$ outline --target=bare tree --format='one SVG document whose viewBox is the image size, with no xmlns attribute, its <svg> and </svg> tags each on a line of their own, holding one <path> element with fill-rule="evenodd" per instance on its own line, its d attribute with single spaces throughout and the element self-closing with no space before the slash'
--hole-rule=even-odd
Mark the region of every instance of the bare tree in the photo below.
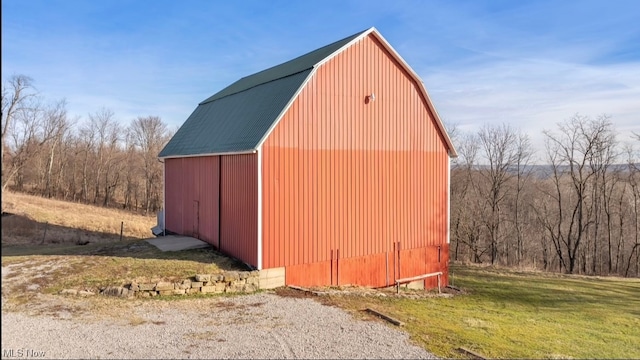
<svg viewBox="0 0 640 360">
<path fill-rule="evenodd" d="M 549 270 L 551 265 L 551 256 L 550 235 L 553 235 L 553 230 L 551 222 L 547 219 L 551 218 L 550 212 L 552 212 L 550 204 L 551 195 L 545 195 L 541 196 L 536 196 L 531 202 L 531 208 L 534 212 L 537 225 L 543 230 L 537 237 L 541 247 L 543 266 L 543 270 Z M 537 184 L 538 188 L 538 194 L 551 194 L 552 191 L 540 190 L 546 185 L 543 181 L 542 184 Z M 534 263 L 536 258 L 534 255 Z"/>
<path fill-rule="evenodd" d="M 132 121 L 130 128 L 134 143 L 139 150 L 144 164 L 145 184 L 145 193 L 144 208 L 146 212 L 159 210 L 161 205 L 160 203 L 162 175 L 162 168 L 157 159 L 158 154 L 169 138 L 166 126 L 158 116 L 148 116 L 146 117 L 139 117 Z"/>
<path fill-rule="evenodd" d="M 636 264 L 636 276 L 640 276 L 640 167 L 638 161 L 634 155 L 634 148 L 630 146 L 627 150 L 628 159 L 627 164 L 629 172 L 629 180 L 628 181 L 631 188 L 632 202 L 632 210 L 634 221 L 634 243 L 630 251 L 625 269 L 624 276 L 629 276 L 629 271 L 631 267 L 634 256 L 635 254 Z M 635 134 L 634 132 L 633 136 L 638 143 L 640 143 L 640 134 Z"/>
<path fill-rule="evenodd" d="M 469 251 L 469 260 L 477 263 L 481 262 L 481 258 L 486 250 L 482 248 L 480 242 L 481 226 L 478 220 L 479 216 L 476 210 L 482 205 L 478 203 L 478 196 L 475 195 L 474 176 L 477 164 L 477 158 L 479 150 L 479 143 L 475 135 L 471 134 L 461 135 L 456 138 L 459 157 L 454 160 L 451 179 L 451 196 L 452 238 L 454 242 L 454 254 L 453 258 L 457 260 L 461 251 L 461 245 L 466 246 Z"/>
<path fill-rule="evenodd" d="M 4 191 L 9 180 L 5 178 L 5 150 L 8 146 L 7 141 L 7 137 L 14 121 L 16 114 L 27 110 L 31 105 L 31 101 L 36 95 L 33 87 L 31 78 L 24 75 L 14 75 L 9 79 L 7 83 L 2 85 L 1 102 L 1 107 L 2 127 L 0 153 L 2 170 L 2 191 Z"/>
<path fill-rule="evenodd" d="M 45 113 L 44 126 L 44 132 L 49 135 L 48 157 L 46 161 L 46 168 L 43 177 L 42 194 L 48 197 L 52 197 L 56 190 L 52 189 L 55 156 L 57 151 L 61 145 L 63 139 L 70 129 L 73 123 L 67 119 L 66 101 L 64 100 L 52 105 Z"/>
<path fill-rule="evenodd" d="M 79 151 L 83 153 L 82 157 L 81 174 L 80 176 L 81 180 L 81 200 L 88 203 L 89 190 L 88 183 L 90 175 L 90 169 L 89 165 L 92 159 L 95 145 L 96 147 L 97 137 L 97 129 L 90 123 L 82 125 L 79 131 L 79 139 L 78 143 Z"/>
<path fill-rule="evenodd" d="M 21 189 L 25 182 L 25 170 L 29 170 L 30 173 L 34 173 L 35 166 L 31 167 L 27 167 L 28 163 L 33 163 L 42 152 L 46 149 L 46 145 L 54 138 L 55 134 L 52 127 L 55 122 L 49 121 L 51 113 L 39 102 L 33 101 L 29 107 L 23 107 L 18 111 L 13 113 L 12 123 L 8 128 L 8 134 L 12 141 L 6 145 L 11 154 L 5 154 L 5 163 L 6 173 L 3 179 L 2 191 L 4 191 L 10 182 L 15 179 L 17 187 Z"/>
<path fill-rule="evenodd" d="M 599 145 L 606 140 L 611 133 L 612 125 L 606 117 L 593 120 L 586 117 L 576 115 L 567 121 L 558 125 L 559 133 L 545 131 L 548 159 L 552 167 L 555 192 L 554 196 L 558 218 L 548 216 L 544 219 L 546 227 L 553 241 L 562 266 L 569 274 L 574 272 L 581 244 L 588 228 L 592 221 L 590 214 L 592 210 L 587 202 L 589 193 L 588 183 L 595 174 L 589 165 L 596 155 Z M 568 184 L 566 197 L 564 195 L 564 181 Z"/>
<path fill-rule="evenodd" d="M 483 152 L 481 152 L 487 164 L 481 167 L 480 173 L 486 180 L 488 188 L 480 188 L 489 210 L 484 217 L 484 222 L 487 229 L 490 242 L 490 249 L 491 263 L 495 264 L 499 259 L 498 249 L 501 242 L 500 228 L 504 218 L 501 208 L 507 194 L 505 185 L 515 175 L 512 168 L 518 160 L 518 137 L 517 132 L 505 124 L 501 126 L 483 126 L 478 135 Z"/>
<path fill-rule="evenodd" d="M 529 137 L 525 134 L 519 133 L 516 140 L 516 149 L 514 163 L 516 177 L 515 180 L 515 194 L 513 214 L 516 239 L 516 262 L 519 267 L 522 263 L 524 250 L 524 225 L 522 217 L 522 195 L 525 187 L 530 180 L 532 168 L 531 161 L 533 155 L 533 151 Z"/>
<path fill-rule="evenodd" d="M 613 191 L 616 184 L 615 177 L 611 170 L 612 166 L 615 162 L 617 155 L 615 151 L 617 144 L 613 131 L 610 127 L 603 130 L 597 137 L 593 139 L 593 146 L 591 155 L 588 159 L 589 171 L 594 174 L 591 179 L 591 205 L 593 220 L 591 229 L 586 233 L 594 235 L 587 237 L 587 248 L 591 247 L 592 253 L 591 272 L 595 274 L 603 271 L 597 267 L 602 264 L 599 258 L 601 253 L 599 241 L 601 237 L 602 212 L 605 216 L 605 228 L 607 240 L 608 260 L 608 272 L 612 271 L 612 201 Z M 596 121 L 603 124 L 610 123 L 609 117 L 604 115 L 599 117 Z M 585 272 L 587 264 L 586 251 L 584 251 L 582 265 Z"/>
<path fill-rule="evenodd" d="M 139 206 L 139 199 L 141 198 L 140 189 L 141 188 L 140 183 L 145 177 L 143 172 L 140 170 L 144 168 L 144 163 L 138 153 L 134 139 L 134 135 L 131 127 L 128 127 L 125 139 L 125 165 L 123 197 L 123 209 L 137 209 Z"/>
<path fill-rule="evenodd" d="M 78 119 L 71 120 L 71 126 L 67 132 L 63 134 L 59 143 L 57 160 L 53 166 L 56 170 L 54 184 L 55 192 L 54 197 L 66 200 L 76 201 L 77 191 L 76 171 L 78 163 L 77 148 L 77 143 L 78 139 L 73 130 L 73 125 Z"/>
<path fill-rule="evenodd" d="M 616 199 L 617 210 L 618 214 L 617 231 L 617 241 L 615 263 L 615 273 L 620 274 L 621 269 L 620 265 L 624 258 L 625 242 L 626 244 L 625 234 L 626 234 L 625 230 L 626 220 L 630 213 L 629 208 L 627 205 L 629 184 L 621 180 L 618 193 Z"/>
<path fill-rule="evenodd" d="M 64 148 L 63 152 L 66 162 L 67 171 L 61 174 L 64 178 L 63 183 L 64 181 L 63 199 L 69 199 L 74 202 L 82 199 L 83 189 L 82 177 L 79 172 L 82 168 L 84 156 L 82 156 L 85 150 L 84 144 L 77 132 L 70 132 L 63 143 Z"/>
<path fill-rule="evenodd" d="M 96 205 L 102 198 L 103 204 L 108 201 L 113 174 L 111 172 L 115 160 L 117 156 L 121 130 L 118 122 L 116 121 L 114 112 L 109 109 L 103 108 L 89 115 L 89 122 L 82 126 L 80 130 L 80 136 L 83 142 L 84 152 L 82 171 L 82 197 L 85 202 L 89 201 L 89 193 L 93 193 L 91 201 Z M 91 188 L 89 188 L 89 179 L 91 179 Z"/>
</svg>

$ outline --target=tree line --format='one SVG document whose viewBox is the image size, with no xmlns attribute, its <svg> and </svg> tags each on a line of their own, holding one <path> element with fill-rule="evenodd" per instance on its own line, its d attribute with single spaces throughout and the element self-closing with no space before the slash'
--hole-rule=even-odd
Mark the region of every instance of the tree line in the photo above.
<svg viewBox="0 0 640 360">
<path fill-rule="evenodd" d="M 156 156 L 172 135 L 167 126 L 158 116 L 139 116 L 127 125 L 121 124 L 112 110 L 103 108 L 89 115 L 86 119 L 68 117 L 65 100 L 46 102 L 35 90 L 32 79 L 24 75 L 15 75 L 2 84 L 2 192 L 8 188 L 41 196 L 104 206 L 116 206 L 129 210 L 155 214 L 162 206 L 162 165 Z"/>
<path fill-rule="evenodd" d="M 544 131 L 545 150 L 537 155 L 527 135 L 507 125 L 488 125 L 473 133 L 463 133 L 453 126 L 448 129 L 460 156 L 451 161 L 451 258 L 456 261 L 534 268 L 549 271 L 598 275 L 640 276 L 640 134 L 631 134 L 632 143 L 626 145 L 618 140 L 616 131 L 607 115 L 593 118 L 577 115 L 557 125 L 557 129 Z M 173 134 L 158 116 L 138 117 L 125 126 L 118 121 L 114 112 L 108 109 L 99 109 L 84 119 L 68 117 L 65 101 L 46 103 L 37 93 L 29 76 L 17 75 L 2 84 L 2 192 L 7 188 L 48 197 L 103 206 L 117 206 L 125 209 L 153 214 L 162 208 L 163 192 L 162 165 L 156 156 Z"/>
<path fill-rule="evenodd" d="M 589 117 L 577 115 L 558 124 L 556 130 L 544 130 L 545 148 L 540 157 L 542 165 L 535 163 L 535 152 L 527 135 L 507 125 L 486 125 L 475 133 L 460 133 L 454 126 L 451 133 L 460 156 L 452 162 L 451 185 L 451 259 L 461 261 L 594 275 L 640 276 L 640 161 L 639 154 L 640 134 L 631 134 L 631 142 L 626 144 L 618 140 L 616 131 L 608 116 Z"/>
</svg>

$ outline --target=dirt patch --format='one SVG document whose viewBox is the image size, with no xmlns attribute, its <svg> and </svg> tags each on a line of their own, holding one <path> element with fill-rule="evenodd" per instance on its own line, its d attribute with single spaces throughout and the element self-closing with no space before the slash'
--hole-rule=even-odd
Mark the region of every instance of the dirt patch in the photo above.
<svg viewBox="0 0 640 360">
<path fill-rule="evenodd" d="M 280 296 L 284 297 L 297 298 L 313 298 L 317 296 L 317 295 L 311 292 L 303 291 L 295 289 L 293 289 L 289 287 L 281 287 L 283 288 L 279 288 L 275 289 L 275 293 Z"/>
</svg>

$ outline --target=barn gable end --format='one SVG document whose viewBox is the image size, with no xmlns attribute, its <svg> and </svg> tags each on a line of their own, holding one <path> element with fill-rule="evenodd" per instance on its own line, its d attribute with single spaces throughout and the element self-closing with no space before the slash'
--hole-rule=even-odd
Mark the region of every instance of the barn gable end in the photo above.
<svg viewBox="0 0 640 360">
<path fill-rule="evenodd" d="M 434 115 L 414 78 L 375 36 L 369 35 L 340 52 L 317 68 L 293 103 L 258 151 L 262 153 L 262 211 L 263 267 L 287 267 L 288 282 L 304 285 L 338 284 L 343 283 L 386 287 L 396 278 L 419 275 L 446 266 L 446 241 L 448 228 L 447 197 L 448 149 Z M 337 267 L 338 260 L 343 270 L 341 275 Z M 402 257 L 407 259 L 403 266 Z"/>
</svg>

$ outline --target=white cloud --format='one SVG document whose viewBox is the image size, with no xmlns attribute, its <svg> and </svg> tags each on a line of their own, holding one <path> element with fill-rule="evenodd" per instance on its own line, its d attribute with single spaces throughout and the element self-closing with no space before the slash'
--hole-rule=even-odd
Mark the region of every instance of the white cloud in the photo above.
<svg viewBox="0 0 640 360">
<path fill-rule="evenodd" d="M 422 72 L 425 84 L 441 116 L 445 121 L 457 124 L 461 130 L 476 131 L 484 124 L 495 124 L 508 123 L 529 134 L 538 150 L 542 150 L 544 129 L 555 130 L 557 123 L 565 120 L 577 113 L 593 117 L 604 114 L 610 115 L 613 123 L 619 133 L 640 132 L 640 63 L 603 65 L 595 66 L 534 60 L 522 61 L 513 60 L 462 67 L 441 68 L 438 72 Z"/>
</svg>

